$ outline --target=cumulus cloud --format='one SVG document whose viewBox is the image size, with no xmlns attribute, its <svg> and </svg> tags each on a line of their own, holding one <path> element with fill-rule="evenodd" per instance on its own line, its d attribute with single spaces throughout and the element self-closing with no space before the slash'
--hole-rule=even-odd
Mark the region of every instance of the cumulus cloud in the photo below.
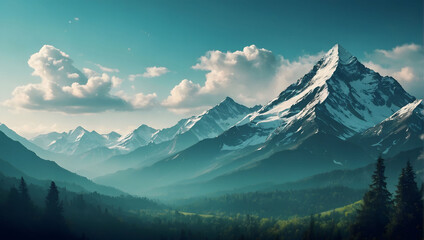
<svg viewBox="0 0 424 240">
<path fill-rule="evenodd" d="M 366 56 L 367 60 L 364 64 L 368 67 L 380 73 L 380 74 L 394 77 L 404 87 L 406 91 L 419 98 L 424 98 L 424 51 L 422 45 L 412 44 L 405 44 L 389 50 L 378 49 Z"/>
<path fill-rule="evenodd" d="M 192 67 L 194 69 L 207 71 L 206 75 L 206 80 L 203 85 L 185 79 L 172 89 L 169 96 L 161 104 L 173 110 L 186 110 L 214 104 L 225 96 L 230 96 L 240 102 L 249 105 L 267 102 L 276 96 L 290 84 L 309 71 L 317 60 L 321 57 L 322 53 L 312 56 L 304 56 L 294 61 L 290 61 L 274 54 L 269 50 L 252 45 L 245 47 L 240 51 L 230 52 L 210 51 L 200 58 L 198 63 Z"/>
<path fill-rule="evenodd" d="M 123 80 L 115 76 L 110 77 L 107 73 L 99 74 L 92 70 L 87 68 L 83 68 L 83 73 L 74 67 L 72 59 L 65 53 L 54 47 L 49 45 L 45 45 L 36 53 L 32 55 L 28 61 L 29 66 L 34 69 L 33 75 L 41 78 L 41 83 L 32 84 L 34 83 L 16 87 L 12 94 L 12 98 L 5 102 L 6 106 L 37 110 L 55 111 L 69 113 L 85 113 L 100 112 L 109 110 L 126 111 L 151 107 L 157 94 L 148 94 L 149 98 L 141 101 L 139 96 L 145 96 L 137 94 L 132 98 L 127 97 L 123 98 L 117 95 L 111 94 L 112 88 L 119 86 Z"/>
<path fill-rule="evenodd" d="M 119 72 L 119 69 L 117 69 L 105 67 L 99 64 L 95 64 L 98 68 L 104 72 L 112 72 L 110 73 L 115 72 Z"/>
<path fill-rule="evenodd" d="M 153 77 L 157 77 L 167 73 L 169 70 L 165 67 L 158 67 L 154 66 L 152 67 L 148 67 L 147 66 L 146 71 L 142 76 L 144 77 L 151 78 Z"/>
<path fill-rule="evenodd" d="M 134 96 L 129 96 L 122 91 L 120 91 L 116 94 L 119 96 L 123 99 L 124 99 L 128 102 L 131 103 L 134 108 L 150 108 L 154 107 L 158 105 L 157 97 L 158 97 L 156 93 L 148 94 L 139 93 Z"/>
</svg>

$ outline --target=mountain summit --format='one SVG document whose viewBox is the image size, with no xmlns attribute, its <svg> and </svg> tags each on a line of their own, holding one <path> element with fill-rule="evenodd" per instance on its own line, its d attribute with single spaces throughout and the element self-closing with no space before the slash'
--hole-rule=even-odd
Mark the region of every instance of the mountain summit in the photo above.
<svg viewBox="0 0 424 240">
<path fill-rule="evenodd" d="M 341 139 L 346 139 L 377 124 L 407 104 L 416 99 L 407 93 L 393 77 L 384 77 L 361 64 L 357 59 L 341 46 L 337 44 L 326 53 L 323 58 L 318 61 L 310 72 L 286 89 L 275 99 L 256 112 L 251 114 L 238 124 L 239 129 L 243 129 L 243 137 L 226 143 L 225 149 L 238 149 L 250 145 L 257 145 L 272 139 L 280 144 L 287 145 L 297 142 L 315 133 L 320 132 L 336 136 Z"/>
</svg>

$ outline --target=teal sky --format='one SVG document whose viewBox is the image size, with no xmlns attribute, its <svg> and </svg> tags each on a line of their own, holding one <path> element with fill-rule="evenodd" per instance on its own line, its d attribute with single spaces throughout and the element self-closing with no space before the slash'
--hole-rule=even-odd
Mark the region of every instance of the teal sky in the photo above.
<svg viewBox="0 0 424 240">
<path fill-rule="evenodd" d="M 62 131 L 81 125 L 88 129 L 103 132 L 114 130 L 125 132 L 143 123 L 159 128 L 170 126 L 181 118 L 197 113 L 218 102 L 226 94 L 247 105 L 266 103 L 266 97 L 253 95 L 249 90 L 244 94 L 219 89 L 199 90 L 199 98 L 193 97 L 182 101 L 164 102 L 170 95 L 170 91 L 185 79 L 191 80 L 190 89 L 205 86 L 205 79 L 218 80 L 205 74 L 222 72 L 235 74 L 244 69 L 250 74 L 252 63 L 235 68 L 224 63 L 216 64 L 210 59 L 194 69 L 194 65 L 202 63 L 199 58 L 207 55 L 207 51 L 216 50 L 232 53 L 251 45 L 271 51 L 276 63 L 267 57 L 264 64 L 275 64 L 275 71 L 283 63 L 289 69 L 296 61 L 306 66 L 295 68 L 292 77 L 304 74 L 311 61 L 338 42 L 362 61 L 383 74 L 398 76 L 407 91 L 419 98 L 423 97 L 420 93 L 424 88 L 422 71 L 420 67 L 422 57 L 423 31 L 423 1 L 417 1 L 42 1 L 1 0 L 0 5 L 0 71 L 1 77 L 0 102 L 4 103 L 13 98 L 13 92 L 16 87 L 42 83 L 40 76 L 33 76 L 34 69 L 28 65 L 28 59 L 45 45 L 50 45 L 66 53 L 73 62 L 73 66 L 80 71 L 86 68 L 120 78 L 123 82 L 117 87 L 113 87 L 108 94 L 119 96 L 125 94 L 127 102 L 138 93 L 156 94 L 155 100 L 148 107 L 144 102 L 124 110 L 117 110 L 122 106 L 110 109 L 99 99 L 91 99 L 89 110 L 71 112 L 61 105 L 42 106 L 43 102 L 30 110 L 22 104 L 1 104 L 0 109 L 0 121 L 25 136 L 30 137 L 37 133 L 55 130 Z M 142 76 L 147 67 L 166 67 L 162 75 L 150 77 Z M 277 78 L 260 73 L 254 87 L 261 86 L 262 79 Z M 241 78 L 235 77 L 229 87 L 237 85 Z M 97 64 L 118 71 L 102 71 Z M 134 81 L 130 81 L 130 74 L 139 74 Z M 240 58 L 236 64 L 244 64 Z M 287 84 L 281 84 L 280 92 Z M 92 109 L 101 105 L 96 111 Z"/>
</svg>

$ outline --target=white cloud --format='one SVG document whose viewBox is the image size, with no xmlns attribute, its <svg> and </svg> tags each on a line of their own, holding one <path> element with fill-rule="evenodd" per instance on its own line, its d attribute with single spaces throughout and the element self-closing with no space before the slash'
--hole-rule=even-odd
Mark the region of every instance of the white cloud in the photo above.
<svg viewBox="0 0 424 240">
<path fill-rule="evenodd" d="M 95 64 L 96 66 L 100 68 L 103 72 L 119 72 L 119 69 L 117 69 L 105 67 L 99 64 Z"/>
<path fill-rule="evenodd" d="M 79 74 L 77 73 L 70 73 L 66 76 L 68 76 L 68 78 L 74 79 L 79 78 Z"/>
<path fill-rule="evenodd" d="M 128 77 L 129 81 L 133 81 L 137 78 L 140 77 L 151 78 L 160 76 L 170 71 L 165 67 L 159 67 L 153 66 L 155 67 L 147 67 L 145 73 L 131 74 Z"/>
<path fill-rule="evenodd" d="M 141 77 L 144 75 L 142 74 L 130 74 L 128 77 L 129 81 L 134 81 L 136 78 Z"/>
<path fill-rule="evenodd" d="M 83 73 L 74 67 L 72 59 L 65 53 L 54 47 L 49 45 L 45 45 L 36 53 L 32 55 L 28 61 L 29 66 L 34 69 L 33 75 L 41 77 L 41 82 L 36 84 L 30 84 L 16 87 L 12 94 L 12 98 L 3 103 L 10 107 L 15 107 L 36 110 L 55 111 L 69 113 L 85 113 L 100 112 L 109 110 L 124 111 L 129 111 L 137 109 L 150 108 L 155 100 L 156 94 L 147 94 L 148 98 L 140 99 L 144 95 L 140 93 L 132 97 L 123 98 L 117 95 L 111 93 L 112 88 L 118 86 L 123 81 L 115 76 L 110 77 L 108 74 L 104 73 L 100 75 L 91 69 L 83 68 Z"/>
<path fill-rule="evenodd" d="M 199 59 L 199 63 L 192 68 L 207 71 L 206 76 L 206 80 L 203 85 L 185 79 L 172 89 L 169 96 L 161 104 L 175 111 L 193 109 L 193 110 L 203 106 L 209 106 L 214 104 L 226 96 L 230 96 L 239 102 L 249 105 L 254 105 L 260 103 L 265 103 L 275 97 L 290 84 L 308 72 L 320 57 L 322 53 L 312 56 L 308 55 L 300 58 L 295 61 L 289 61 L 280 56 L 275 55 L 271 51 L 251 45 L 246 47 L 241 51 L 230 52 L 210 51 Z"/>
<path fill-rule="evenodd" d="M 367 60 L 364 65 L 378 72 L 382 75 L 394 77 L 404 87 L 406 91 L 419 98 L 424 98 L 424 51 L 422 46 L 415 44 L 405 44 L 389 50 L 378 49 L 366 56 Z"/>
<path fill-rule="evenodd" d="M 172 107 L 170 108 L 177 107 L 183 105 L 184 108 L 190 107 L 194 107 L 198 104 L 196 100 L 198 100 L 195 98 L 199 98 L 201 87 L 199 84 L 194 83 L 188 79 L 184 79 L 177 85 L 172 89 L 169 96 L 163 101 L 163 105 L 167 107 Z"/>
<path fill-rule="evenodd" d="M 116 87 L 120 86 L 123 81 L 124 80 L 120 78 L 115 76 L 112 76 L 111 80 L 112 82 L 112 87 Z"/>
<path fill-rule="evenodd" d="M 77 17 L 74 18 L 75 21 L 79 21 L 80 19 Z"/>
<path fill-rule="evenodd" d="M 165 67 L 158 67 L 154 66 L 152 67 L 148 67 L 146 68 L 146 72 L 141 75 L 144 77 L 150 78 L 154 77 L 157 77 L 167 73 L 169 70 Z"/>
<path fill-rule="evenodd" d="M 156 101 L 157 97 L 156 93 L 144 95 L 143 93 L 139 93 L 135 95 L 135 97 L 130 100 L 132 104 L 135 108 L 144 108 L 153 107 L 155 106 L 157 102 Z"/>
<path fill-rule="evenodd" d="M 408 81 L 406 82 L 412 81 L 415 77 L 414 70 L 410 67 L 402 67 L 400 71 L 399 72 L 395 72 L 393 75 L 394 78 L 399 79 L 403 81 Z"/>
</svg>

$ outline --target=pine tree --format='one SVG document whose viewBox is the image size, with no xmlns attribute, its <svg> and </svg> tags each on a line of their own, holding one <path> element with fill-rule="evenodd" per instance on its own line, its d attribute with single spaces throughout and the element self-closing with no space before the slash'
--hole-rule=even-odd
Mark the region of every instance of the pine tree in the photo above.
<svg viewBox="0 0 424 240">
<path fill-rule="evenodd" d="M 376 169 L 372 176 L 372 182 L 369 191 L 365 193 L 361 209 L 358 211 L 358 215 L 356 220 L 352 227 L 352 234 L 355 239 L 384 239 L 386 228 L 390 221 L 390 214 L 392 207 L 391 195 L 387 188 L 386 178 L 384 175 L 385 168 L 384 161 L 380 156 L 377 161 Z"/>
<path fill-rule="evenodd" d="M 23 215 L 30 216 L 32 213 L 33 209 L 33 205 L 29 195 L 27 186 L 25 181 L 23 177 L 21 177 L 19 188 L 20 196 L 20 203 L 22 208 L 23 214 Z"/>
<path fill-rule="evenodd" d="M 44 222 L 45 226 L 50 238 L 62 238 L 67 235 L 67 231 L 63 215 L 62 214 L 63 210 L 62 205 L 59 201 L 59 192 L 55 183 L 52 181 L 47 195 L 45 203 L 46 203 L 45 210 Z"/>
<path fill-rule="evenodd" d="M 55 183 L 55 182 L 52 181 L 49 190 L 48 194 L 46 197 L 46 204 L 45 213 L 47 218 L 54 221 L 59 220 L 62 218 L 62 205 L 59 201 L 59 192 Z"/>
<path fill-rule="evenodd" d="M 397 187 L 395 199 L 395 211 L 389 228 L 390 238 L 393 239 L 405 239 L 406 237 L 409 239 L 422 239 L 423 235 L 423 203 L 421 193 L 415 181 L 415 173 L 409 161 L 408 160 L 406 167 L 402 170 Z"/>
</svg>

